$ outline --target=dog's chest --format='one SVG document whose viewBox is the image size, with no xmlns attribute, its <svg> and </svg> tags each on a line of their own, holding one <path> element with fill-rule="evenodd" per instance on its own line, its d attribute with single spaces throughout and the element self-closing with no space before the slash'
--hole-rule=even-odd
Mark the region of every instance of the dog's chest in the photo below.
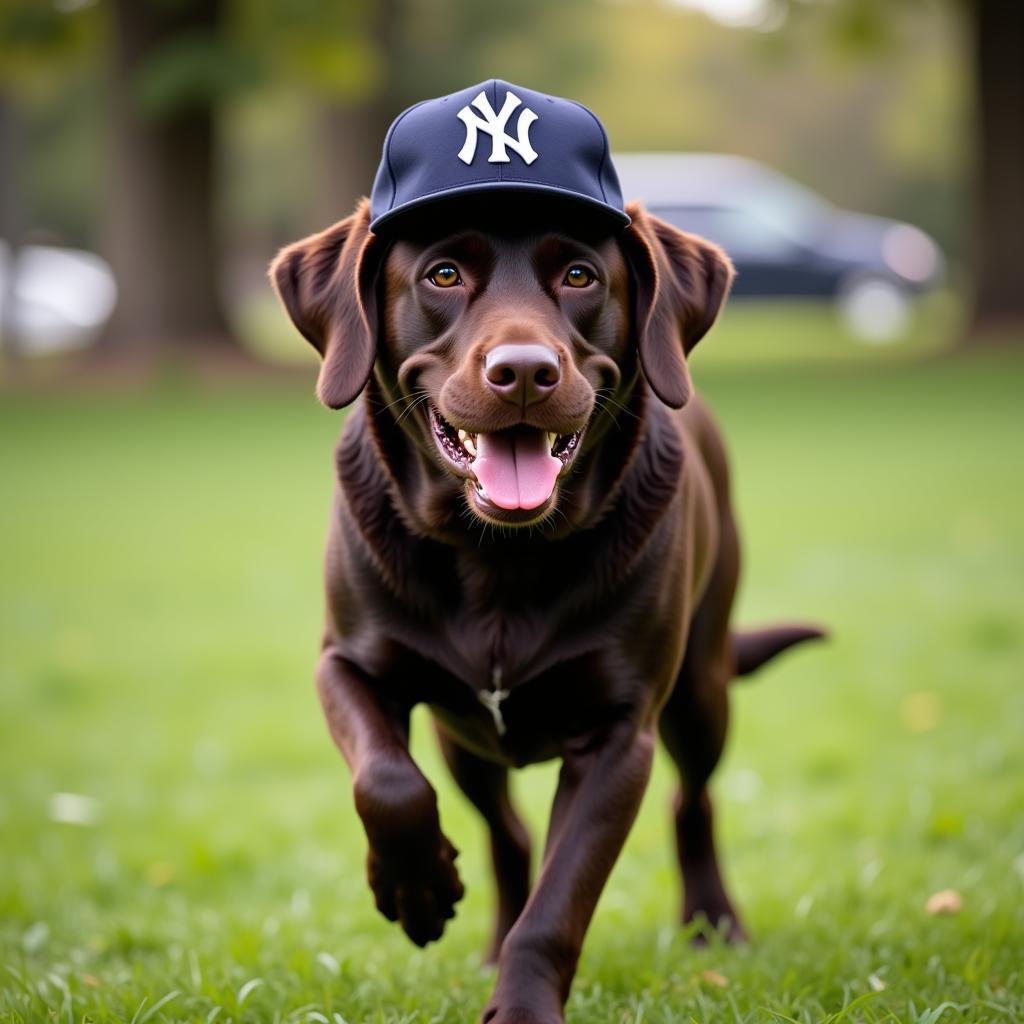
<svg viewBox="0 0 1024 1024">
<path fill-rule="evenodd" d="M 526 625 L 512 617 L 496 624 L 492 619 L 477 643 L 467 643 L 465 633 L 453 633 L 440 657 L 446 664 L 436 680 L 436 686 L 420 695 L 461 740 L 481 753 L 519 766 L 557 756 L 565 739 L 586 731 L 602 706 L 612 703 L 610 678 L 598 667 L 602 659 L 599 637 L 556 633 L 541 624 Z"/>
<path fill-rule="evenodd" d="M 556 756 L 563 740 L 587 730 L 604 709 L 621 704 L 624 679 L 610 667 L 621 663 L 622 641 L 614 616 L 585 614 L 575 602 L 566 600 L 565 581 L 549 580 L 546 593 L 538 593 L 532 604 L 500 599 L 500 595 L 463 595 L 438 614 L 411 611 L 385 617 L 391 641 L 387 668 L 377 676 L 390 688 L 400 689 L 409 700 L 429 704 L 462 741 L 483 754 L 516 765 Z"/>
<path fill-rule="evenodd" d="M 544 607 L 511 609 L 499 605 L 489 608 L 470 605 L 434 624 L 440 644 L 435 648 L 438 659 L 449 673 L 480 696 L 480 701 L 497 712 L 500 701 L 489 695 L 500 694 L 506 697 L 514 690 L 548 671 L 571 656 L 575 647 L 574 639 L 562 616 Z"/>
</svg>

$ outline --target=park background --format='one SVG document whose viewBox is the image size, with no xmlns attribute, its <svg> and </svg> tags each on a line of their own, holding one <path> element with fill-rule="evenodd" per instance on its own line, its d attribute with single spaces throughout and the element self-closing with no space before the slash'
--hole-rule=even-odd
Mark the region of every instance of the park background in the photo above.
<svg viewBox="0 0 1024 1024">
<path fill-rule="evenodd" d="M 0 4 L 0 236 L 13 246 L 62 243 L 103 253 L 116 272 L 121 300 L 102 339 L 75 355 L 30 359 L 5 337 L 0 356 L 0 1021 L 475 1021 L 490 982 L 478 959 L 490 921 L 484 833 L 445 777 L 421 714 L 414 746 L 436 786 L 469 892 L 443 942 L 420 953 L 374 911 L 362 877 L 363 841 L 342 763 L 324 730 L 312 683 L 320 622 L 320 563 L 339 418 L 314 403 L 315 357 L 277 309 L 263 273 L 276 247 L 343 217 L 370 184 L 387 124 L 406 104 L 494 76 L 583 101 L 600 115 L 617 150 L 722 151 L 761 159 L 844 207 L 911 221 L 939 241 L 949 265 L 944 286 L 921 302 L 905 338 L 880 348 L 855 341 L 826 303 L 735 302 L 693 357 L 695 380 L 716 407 L 732 451 L 747 558 L 739 621 L 814 616 L 834 631 L 829 644 L 795 653 L 735 692 L 734 734 L 716 785 L 725 868 L 755 941 L 750 948 L 691 950 L 678 928 L 668 813 L 672 777 L 660 763 L 636 828 L 597 911 L 568 1010 L 570 1021 L 1015 1021 L 1024 1019 L 1024 495 L 1020 451 L 1024 373 L 1024 101 L 1021 5 L 997 0 L 619 0 L 500 4 L 454 0 L 327 4 L 313 0 L 3 0 Z M 539 840 L 554 775 L 547 766 L 522 774 L 516 791 Z"/>
</svg>

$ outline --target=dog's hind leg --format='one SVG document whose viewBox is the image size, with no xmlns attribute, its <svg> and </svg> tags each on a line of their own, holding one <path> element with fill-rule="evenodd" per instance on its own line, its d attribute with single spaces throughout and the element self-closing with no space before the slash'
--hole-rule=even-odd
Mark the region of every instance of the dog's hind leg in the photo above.
<svg viewBox="0 0 1024 1024">
<path fill-rule="evenodd" d="M 743 941 L 747 936 L 724 886 L 714 840 L 712 802 L 706 785 L 721 756 L 727 730 L 729 685 L 734 665 L 728 622 L 738 574 L 738 543 L 731 515 L 724 514 L 719 555 L 709 585 L 692 620 L 684 662 L 675 688 L 663 709 L 659 723 L 661 736 L 679 771 L 681 784 L 675 803 L 675 833 L 684 893 L 682 912 L 683 924 L 704 917 L 713 929 L 721 929 L 730 941 Z M 699 934 L 695 941 L 705 941 Z"/>
<path fill-rule="evenodd" d="M 507 768 L 479 757 L 455 743 L 441 726 L 437 726 L 437 733 L 443 755 L 458 786 L 483 817 L 490 830 L 490 844 L 496 891 L 496 919 L 493 937 L 486 955 L 487 963 L 496 962 L 504 939 L 521 912 L 529 896 L 531 847 L 529 833 L 512 806 L 509 794 Z"/>
</svg>

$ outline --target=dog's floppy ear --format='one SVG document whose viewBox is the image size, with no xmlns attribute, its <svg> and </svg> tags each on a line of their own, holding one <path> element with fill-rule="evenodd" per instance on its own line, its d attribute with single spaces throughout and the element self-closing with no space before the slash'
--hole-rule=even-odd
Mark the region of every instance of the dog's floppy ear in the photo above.
<svg viewBox="0 0 1024 1024">
<path fill-rule="evenodd" d="M 323 359 L 317 386 L 317 396 L 327 406 L 336 410 L 352 402 L 362 390 L 371 374 L 375 358 L 378 320 L 376 296 L 376 281 L 384 246 L 369 230 L 369 203 L 364 199 L 352 215 L 324 231 L 284 248 L 270 265 L 270 278 L 281 301 L 297 329 L 318 351 Z"/>
<path fill-rule="evenodd" d="M 727 296 L 734 274 L 731 262 L 720 248 L 696 236 L 685 233 L 649 213 L 637 202 L 626 207 L 632 221 L 621 237 L 623 250 L 632 269 L 635 286 L 635 331 L 642 369 L 651 388 L 662 402 L 673 408 L 681 408 L 691 396 L 692 388 L 685 357 L 712 326 Z"/>
</svg>

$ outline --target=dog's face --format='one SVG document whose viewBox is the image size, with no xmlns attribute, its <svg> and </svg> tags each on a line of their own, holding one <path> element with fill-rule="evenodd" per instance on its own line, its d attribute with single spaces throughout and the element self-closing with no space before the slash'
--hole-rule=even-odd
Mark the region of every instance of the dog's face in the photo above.
<svg viewBox="0 0 1024 1024">
<path fill-rule="evenodd" d="M 561 218 L 556 231 L 534 218 L 463 207 L 459 217 L 430 215 L 388 245 L 370 233 L 365 205 L 343 223 L 283 251 L 272 267 L 272 279 L 296 326 L 325 356 L 317 392 L 331 408 L 349 403 L 361 390 L 375 365 L 385 404 L 419 449 L 461 484 L 470 511 L 484 521 L 512 526 L 537 524 L 557 508 L 559 484 L 587 454 L 590 435 L 599 436 L 598 417 L 623 404 L 635 380 L 637 357 L 655 394 L 673 408 L 685 404 L 691 389 L 684 356 L 711 325 L 728 290 L 732 269 L 721 251 L 632 207 L 633 224 L 616 237 Z"/>
<path fill-rule="evenodd" d="M 629 274 L 622 252 L 612 237 L 583 239 L 566 233 L 492 225 L 465 228 L 434 238 L 420 236 L 397 241 L 387 255 L 383 276 L 383 308 L 387 311 L 377 361 L 388 401 L 399 400 L 417 407 L 411 419 L 446 471 L 462 480 L 469 509 L 485 520 L 509 524 L 533 523 L 550 514 L 556 503 L 559 481 L 572 471 L 600 398 L 616 402 L 629 347 Z"/>
</svg>

